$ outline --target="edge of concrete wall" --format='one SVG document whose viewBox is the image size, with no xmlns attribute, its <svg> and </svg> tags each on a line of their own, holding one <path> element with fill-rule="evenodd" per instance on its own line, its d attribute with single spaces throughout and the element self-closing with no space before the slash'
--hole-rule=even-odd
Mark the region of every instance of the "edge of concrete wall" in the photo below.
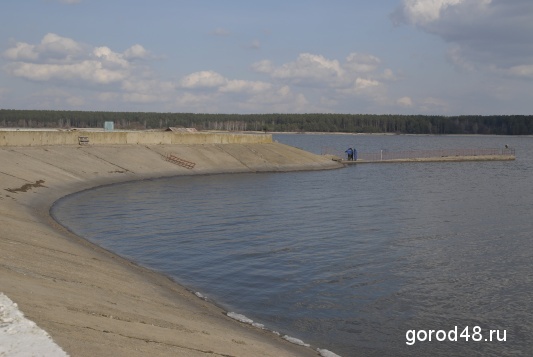
<svg viewBox="0 0 533 357">
<path fill-rule="evenodd" d="M 271 134 L 216 133 L 201 132 L 195 133 L 158 132 L 138 131 L 123 131 L 103 132 L 83 131 L 79 130 L 73 131 L 0 131 L 0 147 L 13 146 L 42 146 L 65 145 L 80 145 L 80 138 L 86 138 L 87 142 L 83 142 L 81 145 L 140 145 L 183 144 L 238 144 L 269 143 L 273 142 Z"/>
</svg>

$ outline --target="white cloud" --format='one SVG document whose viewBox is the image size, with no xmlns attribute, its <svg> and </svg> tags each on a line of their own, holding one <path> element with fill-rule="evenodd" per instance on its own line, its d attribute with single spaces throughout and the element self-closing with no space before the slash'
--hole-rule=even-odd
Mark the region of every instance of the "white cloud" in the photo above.
<svg viewBox="0 0 533 357">
<path fill-rule="evenodd" d="M 268 60 L 262 60 L 253 64 L 252 64 L 251 68 L 255 71 L 260 73 L 264 73 L 269 74 L 273 72 L 274 68 L 274 66 L 272 62 Z"/>
<path fill-rule="evenodd" d="M 118 98 L 111 93 L 102 96 L 101 100 L 116 100 L 120 99 L 125 102 L 132 103 L 140 103 L 142 104 L 167 102 L 172 101 L 176 94 L 176 84 L 169 81 L 161 81 L 154 79 L 145 79 L 129 78 L 122 81 L 121 84 L 122 93 L 118 95 Z"/>
<path fill-rule="evenodd" d="M 47 33 L 39 44 L 35 45 L 22 42 L 18 42 L 4 52 L 4 57 L 12 62 L 4 66 L 4 70 L 13 76 L 33 81 L 44 82 L 62 81 L 71 83 L 81 87 L 85 85 L 107 85 L 129 80 L 137 80 L 144 72 L 132 62 L 133 60 L 148 57 L 148 51 L 138 44 L 131 47 L 123 53 L 116 52 L 106 46 L 94 47 L 87 46 L 67 37 L 63 37 L 53 33 Z"/>
<path fill-rule="evenodd" d="M 59 0 L 60 3 L 69 4 L 76 4 L 81 3 L 81 0 Z"/>
<path fill-rule="evenodd" d="M 223 76 L 216 72 L 212 71 L 200 71 L 188 75 L 181 80 L 182 87 L 187 88 L 210 88 L 219 87 L 226 84 L 227 80 Z"/>
<path fill-rule="evenodd" d="M 533 79 L 533 64 L 528 64 L 530 65 L 523 65 L 513 66 L 507 69 L 503 70 L 504 74 L 516 77 Z M 495 69 L 495 71 L 500 71 L 497 69 Z"/>
<path fill-rule="evenodd" d="M 302 103 L 307 103 L 305 96 L 300 93 L 293 93 L 288 85 L 276 85 L 263 81 L 254 81 L 238 79 L 229 79 L 214 71 L 200 71 L 185 76 L 180 82 L 181 93 L 179 93 L 176 103 L 180 108 L 187 107 L 191 110 L 203 112 L 234 112 L 238 109 L 242 111 L 251 112 L 287 111 L 295 112 L 301 107 Z"/>
<path fill-rule="evenodd" d="M 490 71 L 496 67 L 501 75 L 517 75 L 530 80 L 528 71 L 516 70 L 516 68 L 526 68 L 533 64 L 533 43 L 530 38 L 533 31 L 533 1 L 527 0 L 403 0 L 402 4 L 392 16 L 394 22 L 398 24 L 404 23 L 416 26 L 424 31 L 440 37 L 449 44 L 451 48 L 448 53 L 448 59 L 459 68 L 471 71 L 475 70 Z"/>
<path fill-rule="evenodd" d="M 169 81 L 161 81 L 153 79 L 143 79 L 129 78 L 123 81 L 122 80 L 121 88 L 128 92 L 151 93 L 159 93 L 159 94 L 172 92 L 176 90 L 176 85 Z"/>
<path fill-rule="evenodd" d="M 52 33 L 49 33 L 43 37 L 40 44 L 34 45 L 22 42 L 17 42 L 14 47 L 7 49 L 4 53 L 4 57 L 10 60 L 19 61 L 44 62 L 56 61 L 69 61 L 83 52 L 83 46 L 80 44 L 69 38 L 62 37 Z"/>
<path fill-rule="evenodd" d="M 188 108 L 187 110 L 199 112 L 249 112 L 253 113 L 264 112 L 296 112 L 309 110 L 308 102 L 304 94 L 293 92 L 288 85 L 277 86 L 267 82 L 232 79 L 228 79 L 213 71 L 202 71 L 187 76 L 180 82 L 184 91 L 180 91 L 174 103 L 181 110 Z M 183 86 L 183 84 L 190 85 L 189 87 Z"/>
<path fill-rule="evenodd" d="M 141 44 L 135 44 L 121 53 L 107 46 L 92 46 L 80 43 L 72 39 L 51 33 L 44 36 L 38 45 L 21 42 L 13 44 L 3 55 L 9 62 L 2 68 L 11 76 L 60 88 L 66 85 L 70 88 L 75 88 L 83 94 L 67 96 L 64 92 L 51 91 L 38 97 L 43 108 L 92 106 L 87 99 L 95 101 L 105 108 L 123 108 L 134 103 L 145 105 L 157 104 L 160 108 L 209 112 L 242 110 L 251 112 L 286 111 L 291 112 L 303 110 L 308 101 L 303 93 L 294 92 L 286 83 L 228 78 L 212 70 L 207 70 L 191 73 L 177 81 L 161 80 L 155 77 L 147 62 L 138 59 L 154 59 Z M 337 61 L 330 61 L 321 56 L 308 55 L 300 58 L 300 63 L 334 73 L 343 71 Z M 280 69 L 265 61 L 254 68 L 267 72 Z M 309 69 L 300 70 L 295 66 L 288 70 L 295 70 L 303 76 L 310 74 Z"/>
<path fill-rule="evenodd" d="M 98 47 L 93 50 L 93 54 L 102 64 L 106 64 L 112 67 L 123 68 L 129 68 L 129 61 L 125 60 L 123 55 L 118 53 L 113 52 L 110 48 L 103 46 L 105 47 Z"/>
<path fill-rule="evenodd" d="M 49 33 L 44 36 L 39 47 L 39 52 L 51 52 L 56 53 L 59 55 L 69 55 L 78 53 L 82 50 L 82 46 L 78 43 L 72 39 L 60 36 L 53 33 Z"/>
<path fill-rule="evenodd" d="M 176 97 L 175 104 L 179 107 L 193 108 L 195 109 L 202 108 L 206 108 L 210 106 L 214 100 L 214 96 L 204 93 L 194 93 L 186 92 Z M 200 110 L 200 112 L 210 112 L 207 110 Z"/>
<path fill-rule="evenodd" d="M 344 98 L 358 97 L 362 99 L 381 103 L 385 101 L 387 89 L 386 82 L 396 80 L 396 77 L 391 69 L 381 69 L 382 62 L 378 57 L 368 54 L 354 52 L 349 54 L 344 61 L 329 59 L 321 55 L 306 53 L 300 54 L 296 60 L 276 67 L 270 60 L 264 60 L 251 65 L 256 72 L 268 74 L 272 79 L 281 83 L 297 85 L 303 89 L 313 90 L 315 96 L 319 95 L 315 102 L 320 103 L 337 103 Z M 338 97 L 333 99 L 333 95 Z"/>
<path fill-rule="evenodd" d="M 116 52 L 106 46 L 92 47 L 78 42 L 72 39 L 50 33 L 45 35 L 39 44 L 35 45 L 22 42 L 18 42 L 4 52 L 4 57 L 11 61 L 2 68 L 12 76 L 36 82 L 45 82 L 58 86 L 65 84 L 82 90 L 89 89 L 93 90 L 107 88 L 94 97 L 101 101 L 119 100 L 138 103 L 159 102 L 175 95 L 176 85 L 168 81 L 161 81 L 153 77 L 152 72 L 147 68 L 139 66 L 139 59 L 147 59 L 151 57 L 148 51 L 141 44 L 135 44 L 122 53 Z M 77 98 L 60 101 L 71 106 L 82 105 L 84 102 Z"/>
<path fill-rule="evenodd" d="M 344 65 L 345 68 L 351 71 L 359 73 L 366 73 L 373 72 L 380 66 L 381 60 L 373 55 L 356 53 L 352 53 L 346 58 L 346 62 Z"/>
<path fill-rule="evenodd" d="M 269 75 L 274 79 L 304 86 L 317 88 L 326 86 L 334 88 L 368 87 L 371 82 L 373 86 L 378 83 L 378 79 L 387 80 L 391 80 L 396 79 L 391 69 L 384 69 L 382 73 L 378 72 L 381 65 L 381 61 L 378 57 L 368 54 L 352 53 L 347 56 L 344 62 L 334 59 L 328 59 L 321 55 L 305 53 L 299 55 L 295 61 L 289 62 L 277 67 L 269 60 L 264 60 L 257 62 L 252 65 L 252 69 L 259 73 L 264 73 Z"/>
<path fill-rule="evenodd" d="M 81 80 L 95 84 L 107 84 L 120 81 L 127 77 L 127 72 L 107 69 L 102 67 L 102 63 L 95 61 L 83 61 L 78 63 L 61 65 L 55 64 L 41 64 L 18 62 L 10 64 L 5 67 L 10 74 L 14 76 L 23 78 L 34 81 L 40 81 L 61 80 L 66 81 Z"/>
<path fill-rule="evenodd" d="M 260 93 L 268 91 L 272 88 L 272 84 L 270 83 L 258 81 L 236 80 L 227 80 L 225 84 L 219 89 L 221 92 L 246 93 Z"/>
<path fill-rule="evenodd" d="M 442 12 L 446 10 L 451 6 L 463 3 L 469 0 L 404 0 L 402 11 L 397 16 L 403 16 L 406 21 L 412 24 L 419 25 L 424 25 L 434 21 L 440 18 Z M 485 2 L 488 0 L 480 0 Z"/>
<path fill-rule="evenodd" d="M 129 59 L 127 60 L 140 59 L 145 59 L 149 57 L 149 52 L 142 46 L 138 44 L 137 44 L 127 49 L 124 53 L 124 58 Z"/>
<path fill-rule="evenodd" d="M 250 112 L 306 112 L 313 111 L 314 108 L 311 106 L 309 101 L 303 93 L 294 93 L 289 86 L 285 85 L 277 88 L 272 87 L 271 90 L 252 96 L 247 100 L 239 104 L 239 107 L 243 110 Z"/>
<path fill-rule="evenodd" d="M 372 79 L 360 77 L 356 78 L 351 86 L 347 88 L 342 88 L 337 91 L 345 95 L 356 96 L 362 96 L 379 99 L 381 101 L 384 95 L 384 91 L 386 91 L 384 84 L 375 79 Z"/>
<path fill-rule="evenodd" d="M 9 49 L 4 52 L 4 58 L 11 60 L 25 60 L 34 61 L 38 59 L 39 55 L 36 51 L 34 46 L 26 43 L 18 42 L 15 46 Z"/>
<path fill-rule="evenodd" d="M 413 102 L 411 98 L 406 96 L 401 98 L 400 97 L 397 101 L 397 104 L 401 106 L 407 107 L 411 107 L 413 106 Z"/>
<path fill-rule="evenodd" d="M 204 70 L 190 73 L 177 80 L 160 80 L 150 66 L 154 56 L 140 44 L 135 44 L 121 53 L 106 45 L 93 46 L 81 43 L 73 39 L 49 33 L 37 44 L 20 42 L 14 43 L 3 53 L 8 62 L 2 69 L 13 77 L 59 88 L 67 86 L 72 93 L 71 98 L 57 92 L 57 101 L 52 100 L 53 92 L 40 101 L 43 108 L 81 107 L 120 110 L 127 109 L 134 103 L 153 110 L 171 110 L 201 112 L 335 112 L 339 106 L 353 107 L 354 100 L 380 105 L 386 102 L 395 104 L 395 100 L 387 100 L 387 83 L 397 79 L 392 70 L 384 67 L 381 59 L 373 55 L 353 52 L 343 59 L 329 58 L 320 54 L 302 53 L 291 61 L 278 65 L 267 59 L 254 63 L 250 68 L 267 79 L 249 80 L 245 78 L 229 78 L 214 70 Z"/>
<path fill-rule="evenodd" d="M 358 90 L 363 90 L 371 87 L 375 87 L 380 85 L 380 82 L 379 82 L 375 80 L 361 78 L 357 78 L 355 82 L 355 88 Z"/>
<path fill-rule="evenodd" d="M 296 61 L 285 64 L 277 68 L 272 69 L 269 74 L 274 78 L 290 80 L 299 83 L 319 82 L 324 83 L 336 81 L 343 76 L 344 72 L 338 60 L 330 60 L 320 55 L 316 55 L 308 53 L 304 53 L 299 55 Z"/>
</svg>

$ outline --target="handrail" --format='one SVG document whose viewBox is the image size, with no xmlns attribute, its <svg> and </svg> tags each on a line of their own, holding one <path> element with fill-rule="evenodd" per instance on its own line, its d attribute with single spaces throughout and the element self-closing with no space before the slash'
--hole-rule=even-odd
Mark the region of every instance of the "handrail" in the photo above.
<svg viewBox="0 0 533 357">
<path fill-rule="evenodd" d="M 410 150 L 396 151 L 382 150 L 378 152 L 358 152 L 357 156 L 357 160 L 378 162 L 381 161 L 398 160 L 419 159 L 436 158 L 459 157 L 493 156 L 515 157 L 515 149 L 507 147 L 505 148 L 472 148 L 468 149 L 464 148 L 452 149 L 440 149 L 418 150 Z M 323 148 L 323 154 L 332 154 L 344 158 L 347 156 L 344 152 L 333 152 L 329 148 L 325 151 Z"/>
</svg>

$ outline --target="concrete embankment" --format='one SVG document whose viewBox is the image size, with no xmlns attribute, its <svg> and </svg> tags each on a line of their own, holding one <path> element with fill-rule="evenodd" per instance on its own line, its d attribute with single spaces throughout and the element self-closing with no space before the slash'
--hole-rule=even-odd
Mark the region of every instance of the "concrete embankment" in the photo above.
<svg viewBox="0 0 533 357">
<path fill-rule="evenodd" d="M 316 355 L 315 350 L 291 344 L 273 334 L 231 320 L 218 308 L 198 298 L 166 277 L 138 266 L 98 247 L 67 231 L 49 217 L 49 209 L 56 200 L 68 194 L 100 185 L 168 176 L 225 173 L 329 169 L 340 167 L 339 163 L 292 147 L 272 142 L 267 138 L 264 143 L 223 143 L 226 138 L 208 143 L 111 145 L 96 144 L 96 138 L 88 145 L 37 145 L 33 142 L 24 146 L 0 146 L 0 291 L 17 303 L 24 314 L 51 335 L 55 342 L 72 356 L 267 356 Z M 193 168 L 183 167 L 164 159 L 166 153 L 195 164 Z"/>
</svg>

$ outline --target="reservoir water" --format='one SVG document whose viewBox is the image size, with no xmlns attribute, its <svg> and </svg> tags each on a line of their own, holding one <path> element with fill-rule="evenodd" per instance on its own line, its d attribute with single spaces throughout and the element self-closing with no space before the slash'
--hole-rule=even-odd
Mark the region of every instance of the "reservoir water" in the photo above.
<svg viewBox="0 0 533 357">
<path fill-rule="evenodd" d="M 495 147 L 511 146 L 517 150 L 517 161 L 444 163 L 363 164 L 328 171 L 188 176 L 142 181 L 102 187 L 69 196 L 59 201 L 52 209 L 53 216 L 69 229 L 95 243 L 142 265 L 161 272 L 226 309 L 246 316 L 270 329 L 344 356 L 521 356 L 533 353 L 533 138 L 499 136 L 311 135 L 282 134 L 273 136 L 277 141 L 318 153 L 326 146 L 342 152 L 352 145 L 360 151 Z"/>
</svg>

